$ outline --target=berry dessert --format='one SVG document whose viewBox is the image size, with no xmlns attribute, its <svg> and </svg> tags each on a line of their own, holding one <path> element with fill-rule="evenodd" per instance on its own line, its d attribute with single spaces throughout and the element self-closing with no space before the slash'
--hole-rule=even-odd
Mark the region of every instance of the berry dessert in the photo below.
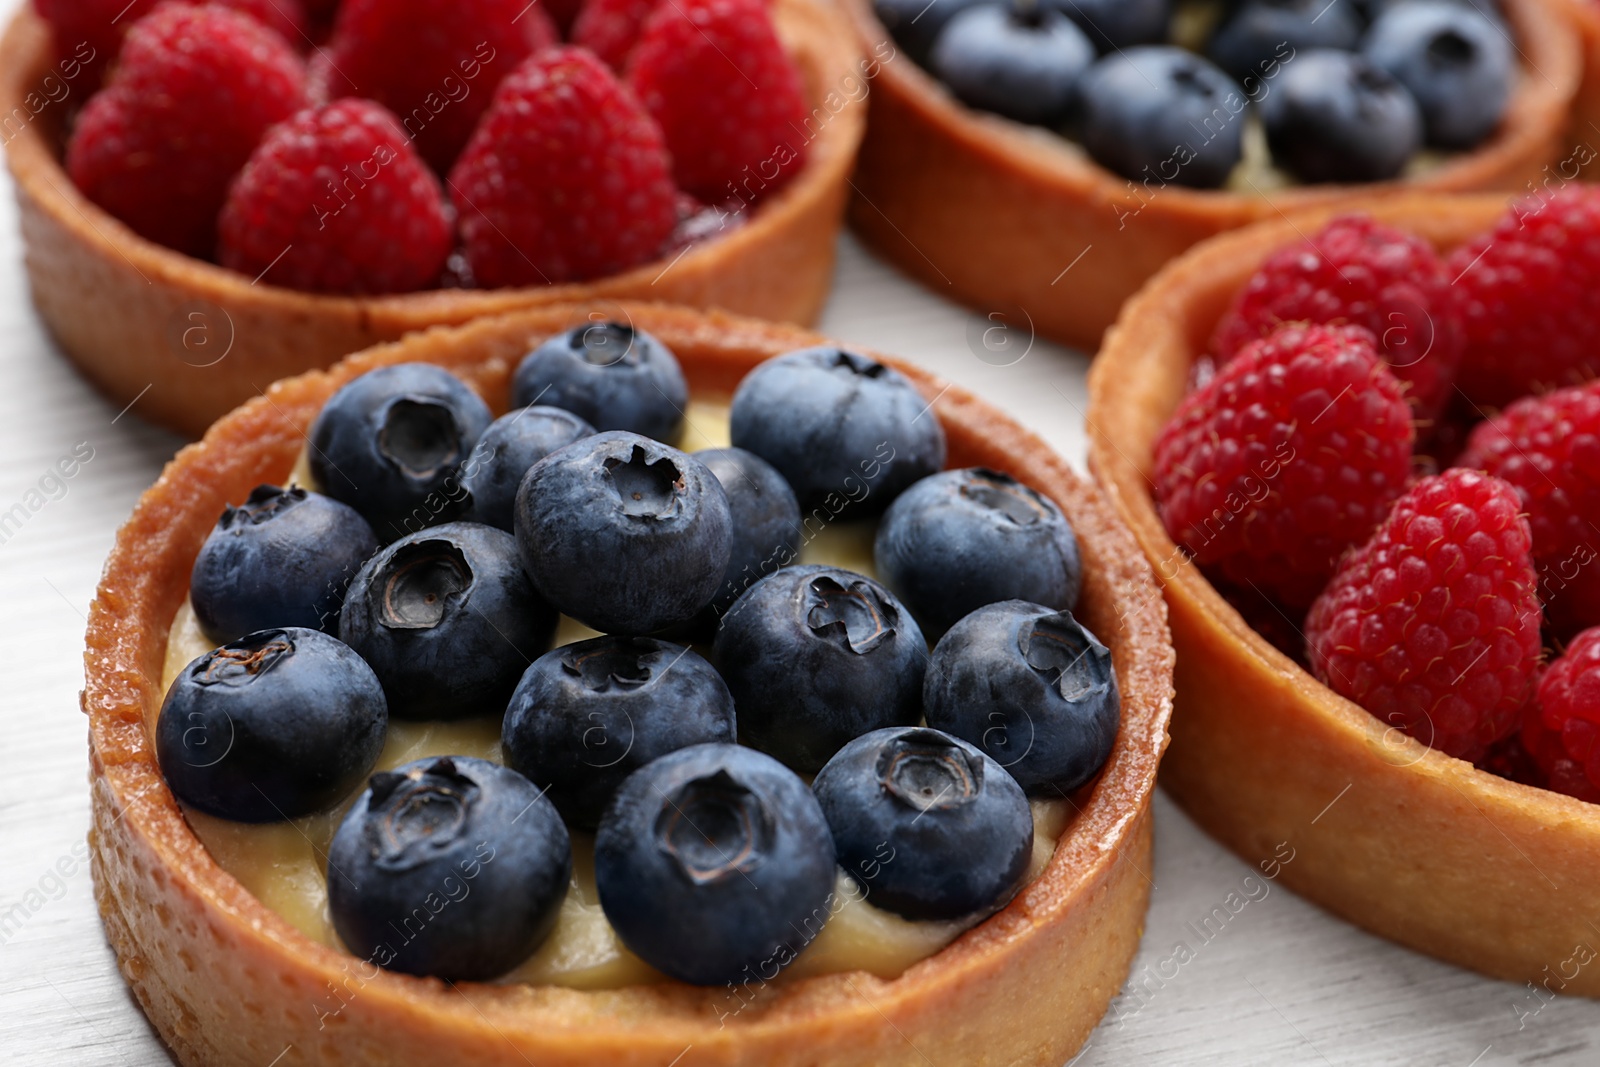
<svg viewBox="0 0 1600 1067">
<path fill-rule="evenodd" d="M 1581 292 L 1600 192 L 1571 184 L 1510 203 L 1496 196 L 1378 200 L 1224 234 L 1178 259 L 1127 307 L 1091 375 L 1091 461 L 1162 579 L 1180 655 L 1179 702 L 1163 782 L 1200 824 L 1250 861 L 1286 841 L 1295 851 L 1283 881 L 1334 912 L 1395 941 L 1501 978 L 1532 981 L 1591 934 L 1582 917 L 1600 905 L 1600 815 L 1593 700 L 1595 554 L 1589 547 L 1600 528 L 1600 394 L 1581 355 L 1589 299 Z M 1561 992 L 1600 995 L 1592 975 L 1562 984 Z M 1359 346 L 1366 377 L 1335 380 Z M 1276 443 L 1304 440 L 1268 468 L 1258 463 Z M 1339 415 L 1379 382 L 1360 418 Z M 1389 324 L 1398 335 L 1375 345 L 1372 330 Z M 1260 362 L 1275 347 L 1288 361 Z M 1488 408 L 1485 387 L 1507 407 Z"/>
<path fill-rule="evenodd" d="M 594 44 L 564 39 L 545 4 L 482 0 L 444 7 L 411 1 L 353 0 L 307 14 L 298 0 L 140 0 L 128 7 L 55 2 L 23 7 L 0 49 L 0 110 L 9 115 L 5 148 L 24 210 L 34 299 L 57 341 L 121 407 L 144 390 L 138 413 L 194 435 L 273 379 L 325 366 L 346 353 L 418 329 L 541 304 L 634 297 L 712 305 L 802 322 L 815 318 L 826 295 L 848 174 L 864 127 L 865 76 L 847 19 L 823 0 L 707 0 L 642 6 Z"/>
<path fill-rule="evenodd" d="M 572 310 L 538 311 L 422 335 L 275 387 L 182 454 L 127 527 L 94 610 L 88 687 L 95 765 L 97 875 L 107 928 L 140 1003 L 186 1065 L 240 1059 L 270 1041 L 292 1062 L 444 1061 L 468 1046 L 487 1064 L 598 1058 L 654 1064 L 909 1064 L 923 1047 L 1044 1067 L 1072 1057 L 1124 978 L 1148 891 L 1149 799 L 1165 729 L 1171 662 L 1153 582 L 1092 491 L 1028 434 L 980 402 L 926 376 L 787 327 L 639 304 L 614 323 L 688 384 L 685 417 L 703 460 L 628 430 L 589 432 L 540 456 L 540 444 L 494 453 L 501 468 L 526 459 L 509 532 L 425 506 L 465 481 L 480 452 L 455 417 L 479 404 L 507 419 L 516 360 L 563 336 Z M 951 695 L 971 669 L 1011 679 L 995 696 L 1007 737 L 978 731 L 968 699 L 940 726 L 926 680 L 929 653 L 916 618 L 871 576 L 878 514 L 802 513 L 772 454 L 729 447 L 730 397 L 765 367 L 806 365 L 826 347 L 877 391 L 838 406 L 797 403 L 786 413 L 801 437 L 835 440 L 842 422 L 970 464 L 989 491 L 1018 494 L 1049 545 L 1072 545 L 1074 610 L 1013 601 L 979 608 L 1016 618 L 1015 642 L 950 655 Z M 331 541 L 318 515 L 349 509 L 371 524 L 410 503 L 425 526 L 374 550 L 341 598 L 338 634 L 271 624 L 219 649 L 203 634 L 185 581 L 222 508 L 263 475 L 289 486 L 253 541 L 263 551 L 296 532 Z M 397 478 L 344 504 L 322 495 L 314 422 L 365 475 L 450 452 L 444 480 Z M 732 564 L 763 553 L 756 580 L 726 600 Z M 213 594 L 251 593 L 245 566 L 214 575 Z M 1037 537 L 994 546 L 1022 562 L 1042 553 Z M 840 384 L 825 372 L 791 395 L 836 396 Z M 698 641 L 692 646 L 647 633 L 670 622 Z"/>
<path fill-rule="evenodd" d="M 852 222 L 875 249 L 911 274 L 1014 326 L 1093 351 L 1121 304 L 1168 260 L 1202 239 L 1229 229 L 1374 192 L 1535 189 L 1553 172 L 1571 181 L 1594 154 L 1575 120 L 1584 61 L 1569 4 L 1561 0 L 1508 0 L 1497 4 L 1426 0 L 1328 4 L 1323 0 L 938 0 L 849 0 L 859 34 L 883 68 L 873 87 L 873 127 L 856 173 Z"/>
</svg>

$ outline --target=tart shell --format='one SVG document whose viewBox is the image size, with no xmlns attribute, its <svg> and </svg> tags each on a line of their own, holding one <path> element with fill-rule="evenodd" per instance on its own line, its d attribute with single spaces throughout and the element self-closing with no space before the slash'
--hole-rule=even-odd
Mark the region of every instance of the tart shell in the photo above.
<svg viewBox="0 0 1600 1067">
<path fill-rule="evenodd" d="M 862 99 L 839 91 L 859 74 L 859 52 L 848 21 L 826 0 L 774 0 L 772 10 L 780 35 L 801 69 L 812 114 L 799 136 L 809 141 L 806 167 L 785 189 L 762 202 L 745 224 L 696 243 L 686 252 L 592 283 L 496 290 L 451 289 L 376 297 L 321 296 L 268 285 L 147 241 L 89 201 L 74 187 L 60 160 L 67 119 L 88 89 L 60 76 L 49 28 L 29 5 L 20 10 L 0 43 L 0 117 L 5 117 L 6 155 L 15 181 L 33 300 L 58 344 L 79 369 L 118 405 L 137 400 L 140 415 L 191 436 L 279 378 L 326 366 L 348 353 L 436 324 L 453 324 L 526 307 L 593 299 L 639 299 L 711 307 L 804 324 L 815 321 L 829 290 L 847 183 L 866 120 Z"/>
<path fill-rule="evenodd" d="M 1256 195 L 1127 181 L 1094 163 L 1081 149 L 1055 134 L 967 108 L 895 46 L 867 0 L 844 0 L 867 50 L 878 60 L 867 133 L 854 180 L 850 223 L 877 252 L 933 289 L 988 313 L 1017 314 L 1045 337 L 1093 351 L 1125 300 L 1167 261 L 1204 238 L 1253 222 L 1331 202 L 1411 190 L 1438 193 L 1493 189 L 1518 190 L 1541 179 L 1544 166 L 1571 154 L 1565 139 L 1583 67 L 1569 5 L 1581 0 L 1506 0 L 1504 6 L 1517 35 L 1524 74 L 1497 134 L 1481 147 L 1415 179 L 1354 186 L 1304 186 Z"/>
<path fill-rule="evenodd" d="M 1279 880 L 1331 912 L 1398 943 L 1495 977 L 1542 984 L 1552 992 L 1600 996 L 1600 969 L 1584 967 L 1600 940 L 1600 807 L 1498 777 L 1405 736 L 1323 685 L 1253 630 L 1169 538 L 1150 495 L 1154 440 L 1185 392 L 1190 368 L 1236 292 L 1268 254 L 1315 231 L 1332 211 L 1250 227 L 1209 241 L 1169 265 L 1125 307 L 1090 374 L 1091 466 L 1163 581 L 1179 658 L 1172 744 L 1162 770 L 1162 785 L 1210 834 L 1250 862 L 1272 854 L 1276 843 L 1288 840 L 1296 853 Z M 1353 206 L 1448 249 L 1490 228 L 1507 207 L 1501 197 L 1411 197 Z"/>
<path fill-rule="evenodd" d="M 438 328 L 353 356 L 332 368 L 279 382 L 226 417 L 175 457 L 120 531 L 89 616 L 83 708 L 89 717 L 93 821 L 90 839 L 97 904 L 126 982 L 158 1031 L 184 1065 L 475 1063 L 490 1065 L 835 1065 L 1016 1064 L 1058 1067 L 1078 1049 L 1126 978 L 1150 892 L 1151 796 L 1171 706 L 1172 653 L 1160 593 L 1136 545 L 1094 487 L 1077 476 L 1043 442 L 977 398 L 900 362 L 946 427 L 952 465 L 984 464 L 1014 474 L 1055 498 L 1073 522 L 1083 549 L 1085 580 L 1079 615 L 1111 646 L 1122 687 L 1123 720 L 1111 758 L 1097 781 L 1072 796 L 1077 810 L 1047 868 L 1001 912 L 892 981 L 857 971 L 730 990 L 666 984 L 593 992 L 551 987 L 449 983 L 385 972 L 309 940 L 255 899 L 214 862 L 189 828 L 158 770 L 151 741 L 169 622 L 185 596 L 192 562 L 223 504 L 290 472 L 314 415 L 337 386 L 376 366 L 420 359 L 463 375 L 499 411 L 508 403 L 510 372 L 527 347 L 571 322 L 573 309 L 530 310 L 457 328 Z M 823 339 L 797 328 L 655 305 L 611 308 L 660 338 L 679 355 L 693 391 L 726 395 L 758 361 Z"/>
</svg>

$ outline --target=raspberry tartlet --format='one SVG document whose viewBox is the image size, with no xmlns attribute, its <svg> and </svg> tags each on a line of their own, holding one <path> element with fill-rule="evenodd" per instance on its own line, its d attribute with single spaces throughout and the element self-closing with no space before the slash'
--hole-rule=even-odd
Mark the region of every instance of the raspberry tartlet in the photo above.
<svg viewBox="0 0 1600 1067">
<path fill-rule="evenodd" d="M 1593 417 L 1592 386 L 1563 388 L 1479 423 L 1460 459 L 1462 426 L 1493 412 L 1468 400 L 1472 379 L 1461 376 L 1444 417 L 1406 420 L 1403 407 L 1377 418 L 1417 360 L 1404 357 L 1366 329 L 1349 325 L 1338 358 L 1365 366 L 1370 380 L 1315 384 L 1292 396 L 1268 385 L 1312 372 L 1306 358 L 1334 374 L 1332 356 L 1314 354 L 1292 335 L 1330 329 L 1286 324 L 1219 367 L 1209 355 L 1281 262 L 1279 255 L 1346 223 L 1329 208 L 1215 237 L 1166 266 L 1125 308 L 1091 373 L 1091 464 L 1164 583 L 1180 663 L 1172 746 L 1163 769 L 1163 784 L 1209 833 L 1248 859 L 1287 839 L 1297 847 L 1286 883 L 1322 907 L 1396 942 L 1496 977 L 1543 984 L 1551 992 L 1600 995 L 1600 978 L 1556 966 L 1594 936 L 1588 918 L 1600 905 L 1600 810 L 1574 797 L 1595 795 L 1583 775 L 1593 736 L 1586 688 L 1558 686 L 1540 713 L 1541 645 L 1570 637 L 1570 622 L 1551 610 L 1569 585 L 1548 562 L 1568 537 L 1563 508 L 1586 506 L 1578 490 L 1545 485 L 1529 452 L 1573 447 L 1572 478 L 1588 470 L 1582 430 L 1540 430 Z M 1404 198 L 1358 202 L 1363 224 L 1426 243 L 1460 288 L 1481 295 L 1469 309 L 1434 309 L 1439 321 L 1461 317 L 1471 348 L 1489 284 L 1474 275 L 1492 255 L 1539 254 L 1541 225 L 1557 218 L 1582 228 L 1592 192 L 1572 186 L 1540 206 L 1493 196 Z M 1210 516 L 1218 548 L 1202 547 L 1201 519 L 1169 534 L 1176 502 L 1207 489 L 1221 456 L 1234 456 L 1237 477 L 1257 480 L 1256 497 L 1304 516 L 1331 505 L 1349 522 L 1356 505 L 1393 501 L 1346 534 L 1323 526 L 1320 551 L 1269 574 L 1243 563 L 1263 542 L 1241 547 L 1224 581 L 1216 569 L 1229 527 L 1249 541 L 1257 509 L 1242 498 Z M 1255 397 L 1254 418 L 1230 423 L 1212 457 L 1184 444 L 1181 413 L 1224 420 Z M 1296 453 L 1263 468 L 1243 430 L 1269 442 L 1276 419 Z M 1402 330 L 1432 322 L 1409 305 Z M 1576 643 L 1562 679 L 1581 676 Z M 1507 245 L 1498 253 L 1481 252 L 1492 231 Z M 1414 354 L 1426 360 L 1427 340 L 1413 329 Z M 1285 585 L 1285 573 L 1314 579 L 1308 586 Z M 1346 429 L 1338 411 L 1366 412 Z M 1294 353 L 1271 367 L 1272 347 Z M 1519 212 L 1529 236 L 1514 233 Z"/>
<path fill-rule="evenodd" d="M 1280 172 L 1250 163 L 1252 133 L 1243 133 L 1245 161 L 1231 168 L 1232 185 L 1193 189 L 1173 181 L 1176 171 L 1207 150 L 1219 124 L 1210 120 L 1189 123 L 1206 142 L 1198 149 L 1179 144 L 1172 173 L 1156 167 L 1132 181 L 1093 161 L 1084 146 L 1054 132 L 1083 123 L 1080 103 L 1033 126 L 968 106 L 894 40 L 868 0 L 847 3 L 865 47 L 881 68 L 874 81 L 869 131 L 856 173 L 850 223 L 879 253 L 932 288 L 986 312 L 1026 321 L 1051 339 L 1093 350 L 1125 301 L 1168 260 L 1204 238 L 1256 221 L 1359 196 L 1414 191 L 1445 193 L 1492 189 L 1521 190 L 1565 164 L 1567 180 L 1592 156 L 1592 134 L 1574 127 L 1573 141 L 1565 140 L 1585 68 L 1567 0 L 1510 0 L 1502 6 L 1516 45 L 1517 71 L 1502 120 L 1489 138 L 1469 149 L 1445 153 L 1397 178 L 1362 183 L 1285 185 Z M 1104 56 L 1091 72 L 1123 52 L 1094 39 L 1102 4 L 1039 5 L 1079 37 L 1091 61 L 1097 46 Z M 1132 3 L 1106 9 L 1172 8 L 1171 40 L 1194 18 L 1234 10 L 1235 5 Z M 1257 85 L 1264 106 L 1280 71 L 1290 70 L 1302 48 L 1280 52 Z M 1102 94 L 1119 101 L 1152 82 L 1154 73 L 1134 71 L 1125 88 Z M 906 35 L 918 30 L 920 4 L 905 4 Z M 947 3 L 954 24 L 973 4 Z M 1337 19 L 1316 19 L 1322 8 L 1297 5 L 1323 26 Z M 1134 119 L 1111 122 L 1111 129 L 1126 129 Z M 1080 36 L 1068 18 L 1086 25 Z"/>
<path fill-rule="evenodd" d="M 320 235 L 321 224 L 306 222 L 299 232 L 267 231 L 262 220 L 280 180 L 261 176 L 226 209 L 221 258 L 232 270 L 142 238 L 75 187 L 62 161 L 71 121 L 95 88 L 94 46 L 58 48 L 43 17 L 24 5 L 0 44 L 0 100 L 7 115 L 27 117 L 7 129 L 6 154 L 17 186 L 30 283 L 38 311 L 66 354 L 119 406 L 139 397 L 138 413 L 193 436 L 273 380 L 328 365 L 348 353 L 417 329 L 543 304 L 592 299 L 653 299 L 808 324 L 826 299 L 846 184 L 866 119 L 860 95 L 847 92 L 859 75 L 858 53 L 847 19 L 819 0 L 779 0 L 770 7 L 772 25 L 799 75 L 803 166 L 784 166 L 785 185 L 753 172 L 746 186 L 772 185 L 750 210 L 731 215 L 653 201 L 636 219 L 610 216 L 611 236 L 565 235 L 568 246 L 666 249 L 607 274 L 605 260 L 531 265 L 556 284 L 529 284 L 527 257 L 505 255 L 504 245 L 551 246 L 548 227 L 569 222 L 572 213 L 547 211 L 543 229 L 514 229 L 493 195 L 503 189 L 523 199 L 516 181 L 548 187 L 535 162 L 507 179 L 503 153 L 456 144 L 472 127 L 453 132 L 443 148 L 419 140 L 404 165 L 421 173 L 425 155 L 437 171 L 459 150 L 463 159 L 451 196 L 472 198 L 461 211 L 465 257 L 483 263 L 483 288 L 453 287 L 380 295 L 299 292 L 289 284 L 337 287 L 350 281 L 338 255 L 322 254 L 318 263 L 294 264 Z M 441 218 L 395 223 L 363 200 L 330 199 L 325 215 L 369 213 L 353 230 L 368 235 L 350 258 L 382 286 L 411 286 L 419 276 L 461 276 L 455 265 L 437 273 Z M 695 114 L 714 124 L 726 118 L 692 105 L 697 86 L 668 69 L 651 97 L 630 105 L 661 116 Z M 305 97 L 312 104 L 342 92 L 320 51 L 306 64 Z M 416 229 L 417 261 L 387 262 L 369 235 Z M 343 155 L 295 165 L 341 173 L 379 156 L 349 147 Z M 636 176 L 634 188 L 673 189 L 665 174 Z M 443 126 L 463 106 L 449 102 L 423 133 Z M 274 260 L 289 245 L 280 286 L 274 284 Z M 569 266 L 588 281 L 560 281 Z M 114 107 L 96 106 L 108 122 L 115 122 Z M 488 99 L 476 87 L 463 100 Z M 425 188 L 426 173 L 408 188 Z"/>
<path fill-rule="evenodd" d="M 587 989 L 514 975 L 511 983 L 453 982 L 384 970 L 303 931 L 326 918 L 271 907 L 226 870 L 229 835 L 197 837 L 194 809 L 180 806 L 156 761 L 165 674 L 184 629 L 196 558 L 225 508 L 225 527 L 247 514 L 308 505 L 254 486 L 305 471 L 307 433 L 329 454 L 348 455 L 316 425 L 331 397 L 360 405 L 347 387 L 376 373 L 438 378 L 442 367 L 482 397 L 452 400 L 482 422 L 533 390 L 559 389 L 564 371 L 544 366 L 512 373 L 529 350 L 586 318 L 588 309 L 550 307 L 434 330 L 353 356 L 330 369 L 282 381 L 229 415 L 174 460 L 122 530 L 91 612 L 84 709 L 90 718 L 96 897 L 124 975 L 157 1029 L 183 1063 L 377 1063 L 412 1059 L 555 1064 L 618 1060 L 655 1064 L 922 1063 L 927 1051 L 968 1062 L 1060 1064 L 1077 1051 L 1122 982 L 1136 945 L 1149 892 L 1150 798 L 1170 711 L 1172 656 L 1158 590 L 1134 543 L 1091 488 L 1033 436 L 981 401 L 904 364 L 892 363 L 930 406 L 905 412 L 910 427 L 932 412 L 943 431 L 940 452 L 953 477 L 970 491 L 1058 505 L 1076 534 L 1083 588 L 1066 590 L 1083 625 L 1106 637 L 1120 695 L 1120 725 L 1102 771 L 1068 795 L 1067 818 L 1048 863 L 999 912 L 893 978 L 838 967 L 727 987 L 642 978 Z M 797 328 L 659 305 L 619 304 L 602 311 L 677 354 L 693 406 L 725 398 L 764 361 L 823 341 Z M 628 860 L 628 843 L 606 828 L 644 773 L 670 774 L 719 746 L 703 744 L 660 758 L 629 777 L 601 822 L 596 869 Z M 490 774 L 478 760 L 456 759 L 372 777 L 373 805 L 414 779 Z M 827 810 L 858 804 L 846 758 L 888 730 L 848 745 L 816 781 Z M 582 441 L 553 453 L 527 476 L 547 480 L 517 510 L 564 497 L 568 456 Z M 934 880 L 902 884 L 908 907 L 935 914 Z M 834 351 L 836 366 L 883 379 L 885 366 Z M 649 497 L 650 446 L 634 444 L 639 497 Z M 797 364 L 793 353 L 763 376 L 776 396 Z M 570 567 L 533 579 L 557 599 Z M 216 668 L 237 673 L 261 662 L 256 650 Z M 674 924 L 658 920 L 624 937 L 648 938 Z M 628 431 L 611 429 L 587 440 L 608 448 Z M 1038 767 L 1048 779 L 1079 782 L 1076 771 Z M 689 407 L 689 425 L 708 424 L 705 407 Z M 763 450 L 781 468 L 781 442 Z M 841 849 L 852 833 L 833 822 Z M 1005 615 L 1015 601 L 982 609 Z"/>
</svg>

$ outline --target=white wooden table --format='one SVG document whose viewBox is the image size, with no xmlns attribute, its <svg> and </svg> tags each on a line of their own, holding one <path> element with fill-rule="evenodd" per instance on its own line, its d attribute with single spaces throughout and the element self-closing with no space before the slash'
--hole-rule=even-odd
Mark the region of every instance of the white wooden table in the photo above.
<svg viewBox="0 0 1600 1067">
<path fill-rule="evenodd" d="M 95 393 L 58 357 L 29 304 L 10 182 L 0 175 L 0 455 L 0 513 L 40 489 L 45 503 L 0 546 L 0 960 L 0 1064 L 163 1065 L 171 1062 L 120 979 L 94 909 L 83 841 L 88 824 L 84 719 L 77 710 L 84 616 L 117 527 L 180 441 L 141 422 L 132 396 L 109 401 Z M 1153 902 L 1131 984 L 1075 1062 L 1082 1067 L 1151 1064 L 1437 1065 L 1600 1064 L 1600 1003 L 1567 999 L 1541 1003 L 1526 988 L 1484 979 L 1378 940 L 1273 886 L 1203 945 L 1191 930 L 1253 871 L 1200 833 L 1166 797 L 1158 794 Z M 837 286 L 821 327 L 834 336 L 905 356 L 993 400 L 1035 429 L 1081 469 L 1084 457 L 1085 358 L 1014 332 L 999 353 L 984 348 L 982 332 L 993 325 L 896 275 L 844 237 Z M 93 459 L 61 486 L 40 478 L 83 441 L 93 448 Z M 1183 940 L 1197 952 L 1169 981 L 1150 971 Z"/>
</svg>

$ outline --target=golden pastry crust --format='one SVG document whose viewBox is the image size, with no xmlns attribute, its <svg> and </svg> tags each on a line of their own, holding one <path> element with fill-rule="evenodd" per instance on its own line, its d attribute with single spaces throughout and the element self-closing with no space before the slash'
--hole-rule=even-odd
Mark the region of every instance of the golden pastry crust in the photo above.
<svg viewBox="0 0 1600 1067">
<path fill-rule="evenodd" d="M 1173 659 L 1160 594 L 1137 547 L 1093 488 L 1034 436 L 982 401 L 902 363 L 948 430 L 951 465 L 982 464 L 1015 473 L 1060 502 L 1076 528 L 1085 557 L 1081 617 L 1112 647 L 1123 693 L 1123 722 L 1113 754 L 1099 780 L 1073 797 L 1079 808 L 1046 871 L 998 915 L 892 981 L 858 972 L 779 982 L 740 997 L 729 991 L 669 984 L 599 992 L 533 986 L 458 985 L 365 969 L 353 957 L 313 943 L 255 900 L 213 862 L 188 827 L 156 767 L 149 731 L 162 697 L 159 684 L 168 623 L 185 596 L 191 562 L 224 503 L 289 472 L 315 413 L 336 386 L 379 364 L 427 359 L 470 380 L 497 411 L 506 408 L 511 370 L 531 341 L 564 328 L 575 312 L 564 308 L 529 311 L 453 329 L 438 328 L 352 357 L 331 369 L 279 382 L 213 426 L 203 440 L 182 450 L 142 499 L 119 535 L 90 614 L 83 707 L 90 719 L 95 893 L 110 941 L 135 996 L 182 1063 L 194 1065 L 333 1064 L 469 1062 L 510 1067 L 578 1064 L 923 1065 L 929 1055 L 944 1063 L 1060 1065 L 1080 1046 L 1124 980 L 1141 928 L 1149 891 L 1150 799 L 1170 712 Z M 760 360 L 822 339 L 801 329 L 641 303 L 616 309 L 678 353 L 693 391 L 725 394 Z"/>
<path fill-rule="evenodd" d="M 1517 34 L 1524 73 L 1498 133 L 1484 145 L 1418 178 L 1357 186 L 1305 186 L 1252 195 L 1160 184 L 1139 188 L 1093 163 L 1083 151 L 1054 134 L 968 109 L 894 46 L 866 0 L 845 0 L 867 50 L 884 62 L 873 84 L 868 132 L 856 170 L 850 223 L 879 253 L 930 287 L 988 312 L 1024 312 L 1039 333 L 1093 351 L 1125 300 L 1166 261 L 1206 237 L 1262 219 L 1339 200 L 1414 190 L 1440 193 L 1490 189 L 1520 189 L 1542 177 L 1542 168 L 1572 153 L 1564 139 L 1583 69 L 1568 0 L 1508 0 L 1504 6 Z M 1600 149 L 1600 135 L 1590 131 L 1586 139 Z"/>
<path fill-rule="evenodd" d="M 782 321 L 809 323 L 818 315 L 831 285 L 835 244 L 850 172 L 866 121 L 864 101 L 840 88 L 856 84 L 861 64 L 852 28 L 828 0 L 773 0 L 778 31 L 801 68 L 813 114 L 801 136 L 809 138 L 807 166 L 787 188 L 762 203 L 745 225 L 700 243 L 689 252 L 592 283 L 502 290 L 444 290 L 379 297 L 321 296 L 270 286 L 146 241 L 80 195 L 61 166 L 63 122 L 85 88 L 67 81 L 68 95 L 56 104 L 38 89 L 57 66 L 48 27 L 30 6 L 22 8 L 0 43 L 0 117 L 38 115 L 16 123 L 5 117 L 6 154 L 17 188 L 29 279 L 35 304 L 58 343 L 84 374 L 119 405 L 139 397 L 138 414 L 192 436 L 274 380 L 329 365 L 343 355 L 436 324 L 456 324 L 525 307 L 599 299 L 641 299 L 727 309 Z"/>
<path fill-rule="evenodd" d="M 1334 913 L 1396 942 L 1496 977 L 1545 984 L 1551 991 L 1600 996 L 1600 968 L 1581 966 L 1600 943 L 1591 919 L 1600 912 L 1600 807 L 1491 775 L 1409 739 L 1322 685 L 1252 630 L 1170 540 L 1149 494 L 1154 440 L 1184 394 L 1188 372 L 1235 292 L 1268 254 L 1318 227 L 1332 211 L 1242 229 L 1206 242 L 1166 267 L 1129 303 L 1108 336 L 1090 377 L 1091 466 L 1163 581 L 1179 662 L 1172 745 L 1162 769 L 1162 785 L 1212 835 L 1251 862 L 1270 854 L 1279 840 L 1292 843 L 1296 858 L 1282 868 L 1281 881 Z M 1502 197 L 1406 197 L 1359 203 L 1356 207 L 1448 249 L 1488 229 L 1506 208 Z"/>
</svg>

